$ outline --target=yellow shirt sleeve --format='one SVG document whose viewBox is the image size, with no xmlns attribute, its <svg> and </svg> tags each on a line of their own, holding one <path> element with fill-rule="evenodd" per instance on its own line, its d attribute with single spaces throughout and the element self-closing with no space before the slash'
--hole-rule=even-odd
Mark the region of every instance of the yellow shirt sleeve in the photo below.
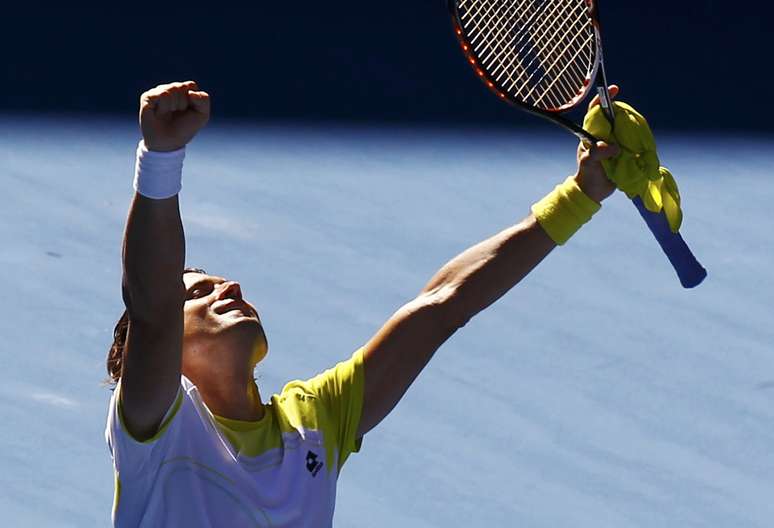
<svg viewBox="0 0 774 528">
<path fill-rule="evenodd" d="M 360 348 L 347 360 L 342 362 L 305 382 L 306 389 L 312 392 L 325 408 L 325 414 L 329 421 L 327 429 L 334 435 L 339 454 L 338 464 L 339 470 L 351 453 L 359 451 L 362 438 L 356 437 L 360 421 L 363 405 L 364 383 L 363 352 Z"/>
</svg>

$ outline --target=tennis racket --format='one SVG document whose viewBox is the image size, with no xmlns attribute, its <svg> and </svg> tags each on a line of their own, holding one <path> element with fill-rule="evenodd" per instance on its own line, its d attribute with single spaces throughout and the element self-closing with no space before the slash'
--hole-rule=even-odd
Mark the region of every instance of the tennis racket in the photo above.
<svg viewBox="0 0 774 528">
<path fill-rule="evenodd" d="M 562 114 L 577 107 L 595 87 L 604 113 L 610 123 L 614 123 L 613 109 L 604 68 L 597 0 L 448 0 L 448 5 L 457 37 L 467 60 L 477 75 L 498 98 L 528 112 L 550 120 L 566 129 L 583 141 L 596 144 L 598 139 Z M 633 202 L 673 266 L 683 287 L 691 288 L 701 283 L 708 273 L 696 259 L 679 233 L 672 233 L 664 212 L 654 213 L 646 209 L 640 198 L 636 197 Z"/>
</svg>

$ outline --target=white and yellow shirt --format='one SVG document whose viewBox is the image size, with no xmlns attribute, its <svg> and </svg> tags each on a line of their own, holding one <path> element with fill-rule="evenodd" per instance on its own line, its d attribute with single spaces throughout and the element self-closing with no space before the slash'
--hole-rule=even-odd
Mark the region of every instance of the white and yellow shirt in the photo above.
<svg viewBox="0 0 774 528">
<path fill-rule="evenodd" d="M 202 400 L 195 385 L 182 375 L 180 392 L 157 434 L 147 441 L 139 442 L 128 433 L 121 418 L 119 381 L 111 399 L 106 434 L 116 474 L 116 489 L 112 520 L 116 527 L 316 527 L 331 526 L 334 509 L 338 473 L 350 453 L 359 451 L 360 443 L 356 436 L 362 410 L 364 381 L 362 351 L 358 351 L 348 360 L 307 381 L 292 381 L 266 405 L 264 417 L 259 422 L 242 422 L 214 416 Z"/>
</svg>

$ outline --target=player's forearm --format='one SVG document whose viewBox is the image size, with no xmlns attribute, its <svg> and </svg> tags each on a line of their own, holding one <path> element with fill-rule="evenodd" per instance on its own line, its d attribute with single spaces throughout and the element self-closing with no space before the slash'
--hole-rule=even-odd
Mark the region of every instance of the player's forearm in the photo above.
<svg viewBox="0 0 774 528">
<path fill-rule="evenodd" d="M 424 288 L 423 293 L 430 294 L 438 293 L 444 301 L 451 326 L 455 328 L 463 325 L 476 314 L 496 301 L 519 282 L 547 256 L 556 245 L 532 215 L 530 215 L 521 222 L 468 249 L 443 266 Z"/>
<path fill-rule="evenodd" d="M 550 193 L 532 206 L 532 214 L 519 223 L 470 248 L 445 265 L 431 280 L 423 291 L 430 299 L 432 303 L 438 305 L 446 327 L 453 330 L 464 324 L 476 314 L 490 305 L 512 288 L 536 267 L 556 245 L 564 243 L 599 210 L 601 201 L 609 195 L 612 189 L 600 166 L 589 169 L 588 155 L 581 153 L 578 173 L 558 186 Z"/>
<path fill-rule="evenodd" d="M 182 278 L 185 250 L 184 233 L 180 216 L 177 196 L 161 200 L 150 199 L 136 193 L 130 208 L 125 231 L 123 249 L 124 279 L 124 289 L 127 305 L 132 316 L 136 319 L 150 319 L 166 306 L 179 303 L 182 307 L 183 291 Z"/>
</svg>

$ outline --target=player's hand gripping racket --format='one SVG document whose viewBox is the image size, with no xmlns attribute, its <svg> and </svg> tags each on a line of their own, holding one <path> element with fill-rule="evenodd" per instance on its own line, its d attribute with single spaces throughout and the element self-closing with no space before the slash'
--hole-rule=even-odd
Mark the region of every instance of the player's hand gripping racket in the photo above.
<svg viewBox="0 0 774 528">
<path fill-rule="evenodd" d="M 596 145 L 598 139 L 561 114 L 578 106 L 596 84 L 601 105 L 608 120 L 615 123 L 605 74 L 596 0 L 447 0 L 455 31 L 468 61 L 482 80 L 500 99 L 559 124 L 582 140 Z M 671 233 L 665 214 L 647 211 L 638 196 L 633 202 L 672 264 L 683 286 L 689 288 L 696 286 L 706 277 L 706 271 L 695 258 L 679 233 Z"/>
</svg>

